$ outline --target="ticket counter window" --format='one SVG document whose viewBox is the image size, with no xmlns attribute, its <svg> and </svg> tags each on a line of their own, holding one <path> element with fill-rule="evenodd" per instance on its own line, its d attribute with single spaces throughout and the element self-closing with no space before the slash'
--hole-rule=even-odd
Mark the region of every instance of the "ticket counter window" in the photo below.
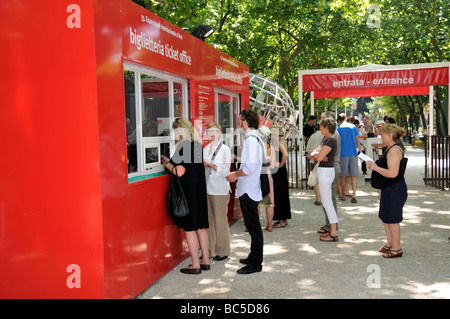
<svg viewBox="0 0 450 319">
<path fill-rule="evenodd" d="M 160 161 L 161 155 L 171 156 L 170 150 L 174 148 L 174 141 L 171 127 L 175 118 L 185 116 L 187 103 L 187 80 L 183 79 L 130 63 L 124 62 L 124 71 L 125 101 L 128 175 L 130 182 L 141 180 L 158 176 L 164 173 Z"/>
<path fill-rule="evenodd" d="M 237 119 L 240 111 L 240 101 L 239 94 L 221 88 L 215 87 L 215 112 L 216 122 L 221 124 L 223 136 L 226 142 L 232 144 L 232 140 L 234 133 L 234 124 L 237 123 Z"/>
<path fill-rule="evenodd" d="M 158 120 L 170 118 L 169 109 L 170 109 L 169 92 L 169 81 L 156 77 L 145 74 L 141 74 L 142 109 L 142 137 L 157 137 L 169 128 L 166 123 L 163 125 L 158 125 Z"/>
</svg>

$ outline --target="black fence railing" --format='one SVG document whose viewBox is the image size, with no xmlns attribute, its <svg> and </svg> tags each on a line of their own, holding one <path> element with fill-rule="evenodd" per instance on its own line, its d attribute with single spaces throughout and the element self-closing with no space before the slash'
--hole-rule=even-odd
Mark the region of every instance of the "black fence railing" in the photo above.
<svg viewBox="0 0 450 319">
<path fill-rule="evenodd" d="M 441 136 L 433 136 L 425 138 L 425 178 L 424 176 L 425 185 L 429 185 L 444 190 L 450 190 L 450 136 L 445 137 Z"/>
<path fill-rule="evenodd" d="M 299 187 L 298 183 L 299 181 L 299 174 L 298 159 L 299 147 L 298 142 L 296 138 L 286 139 L 289 155 L 289 157 L 286 163 L 287 167 L 289 186 L 290 189 L 298 189 Z"/>
</svg>

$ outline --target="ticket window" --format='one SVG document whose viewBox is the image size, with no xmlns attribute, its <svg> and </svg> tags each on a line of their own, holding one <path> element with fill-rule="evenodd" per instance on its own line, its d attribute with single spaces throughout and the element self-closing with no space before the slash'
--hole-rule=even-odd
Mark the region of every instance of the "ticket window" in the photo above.
<svg viewBox="0 0 450 319">
<path fill-rule="evenodd" d="M 163 174 L 163 168 L 161 164 L 161 155 L 170 156 L 174 149 L 174 141 L 172 129 L 172 123 L 178 117 L 186 117 L 188 101 L 187 80 L 166 74 L 156 70 L 125 62 L 124 69 L 125 102 L 127 149 L 127 157 L 129 181 L 141 180 Z"/>
<path fill-rule="evenodd" d="M 215 90 L 215 118 L 217 123 L 221 124 L 222 128 L 223 138 L 227 145 L 233 145 L 234 131 L 240 111 L 240 97 L 237 93 L 220 88 L 216 87 Z"/>
</svg>

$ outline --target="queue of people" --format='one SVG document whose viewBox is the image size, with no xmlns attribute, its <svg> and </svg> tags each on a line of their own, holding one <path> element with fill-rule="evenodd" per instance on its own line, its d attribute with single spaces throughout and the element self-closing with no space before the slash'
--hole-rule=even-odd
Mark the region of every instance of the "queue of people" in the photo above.
<svg viewBox="0 0 450 319">
<path fill-rule="evenodd" d="M 368 117 L 365 118 L 365 128 L 359 127 L 359 120 L 354 120 L 350 123 L 346 122 L 344 113 L 339 115 L 337 123 L 341 128 L 334 131 L 335 127 L 334 114 L 323 113 L 320 125 L 320 135 L 323 136 L 319 146 L 314 149 L 308 146 L 309 154 L 306 158 L 313 159 L 319 166 L 317 171 L 318 179 L 318 185 L 323 208 L 326 214 L 326 224 L 319 229 L 320 241 L 338 242 L 336 204 L 329 201 L 336 198 L 336 194 L 331 194 L 331 190 L 339 189 L 340 199 L 345 200 L 342 195 L 346 193 L 346 185 L 344 181 L 347 175 L 352 176 L 352 183 L 353 189 L 352 202 L 356 204 L 356 185 L 353 181 L 353 176 L 357 176 L 358 170 L 355 152 L 362 152 L 365 138 L 374 136 L 374 131 L 381 135 L 382 141 L 379 145 L 383 147 L 383 155 L 376 161 L 368 161 L 362 168 L 363 172 L 368 168 L 386 178 L 380 188 L 379 217 L 383 222 L 387 238 L 387 244 L 378 250 L 386 258 L 393 258 L 402 257 L 403 253 L 400 242 L 400 224 L 402 220 L 403 208 L 407 198 L 407 188 L 404 177 L 406 165 L 404 158 L 404 144 L 401 139 L 405 134 L 405 130 L 395 124 L 395 120 L 386 117 L 384 123 L 374 128 Z M 339 167 L 341 182 L 340 188 L 330 184 L 331 172 L 327 172 L 324 167 L 331 167 L 330 159 L 339 158 L 340 163 L 334 167 Z M 319 140 L 313 134 L 309 141 Z M 337 144 L 341 149 L 336 152 Z M 337 168 L 333 173 L 338 174 Z"/>
<path fill-rule="evenodd" d="M 291 214 L 286 164 L 288 156 L 283 127 L 275 125 L 259 128 L 259 115 L 255 110 L 247 109 L 241 112 L 238 119 L 238 127 L 245 136 L 239 155 L 240 164 L 236 170 L 230 171 L 233 156 L 229 147 L 222 142 L 222 128 L 220 124 L 212 123 L 207 126 L 206 136 L 210 143 L 203 149 L 200 137 L 190 121 L 185 118 L 177 118 L 171 126 L 175 131 L 176 149 L 171 159 L 161 155 L 161 162 L 167 173 L 178 175 L 188 204 L 189 214 L 181 218 L 173 217 L 174 224 L 185 232 L 192 263 L 179 271 L 186 274 L 197 274 L 210 269 L 210 258 L 216 261 L 226 260 L 231 255 L 230 233 L 227 215 L 231 189 L 229 183 L 237 183 L 235 194 L 238 198 L 245 225 L 251 237 L 250 251 L 247 257 L 239 260 L 243 266 L 237 272 L 242 275 L 262 271 L 264 238 L 259 217 L 259 207 L 265 207 L 268 223 L 265 230 L 287 227 Z M 356 148 L 360 150 L 357 134 L 344 123 L 345 118 L 339 117 L 337 122 L 331 112 L 322 113 L 319 131 L 310 136 L 310 141 L 321 138 L 313 136 L 320 133 L 322 137 L 319 144 L 307 157 L 317 162 L 318 190 L 325 216 L 325 225 L 319 229 L 320 241 L 329 242 L 339 242 L 336 197 L 337 184 L 341 186 L 340 199 L 345 191 L 345 176 L 355 176 L 353 166 Z M 403 206 L 406 200 L 406 186 L 403 176 L 399 176 L 399 163 L 403 156 L 403 150 L 398 145 L 398 141 L 404 134 L 404 130 L 391 124 L 382 127 L 380 132 L 384 143 L 390 151 L 378 163 L 368 162 L 368 167 L 386 177 L 397 179 L 395 186 L 381 190 L 380 205 L 380 218 L 384 223 L 387 236 L 387 244 L 378 250 L 387 258 L 401 257 L 403 253 L 400 243 L 400 225 Z M 263 197 L 261 189 L 261 173 L 269 175 L 270 192 Z M 403 199 L 391 206 L 392 196 Z M 356 185 L 354 185 L 352 199 L 355 199 Z M 337 183 L 337 176 L 341 176 L 341 183 Z M 349 160 L 342 154 L 350 154 Z M 346 143 L 354 142 L 350 146 Z"/>
</svg>

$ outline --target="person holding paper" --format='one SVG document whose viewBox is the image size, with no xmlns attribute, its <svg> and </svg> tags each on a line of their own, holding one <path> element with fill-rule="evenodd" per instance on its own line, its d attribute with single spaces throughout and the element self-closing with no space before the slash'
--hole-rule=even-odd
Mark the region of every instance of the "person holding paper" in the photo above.
<svg viewBox="0 0 450 319">
<path fill-rule="evenodd" d="M 402 215 L 403 211 L 403 207 L 407 199 L 407 187 L 404 177 L 404 172 L 400 172 L 400 162 L 403 160 L 404 152 L 401 147 L 397 144 L 400 138 L 405 135 L 405 130 L 394 124 L 386 124 L 381 129 L 381 137 L 387 148 L 386 152 L 382 155 L 378 161 L 378 165 L 372 161 L 367 162 L 368 168 L 373 170 L 385 177 L 389 178 L 389 185 L 381 186 L 379 213 L 379 217 L 383 222 L 387 237 L 387 244 L 378 251 L 383 253 L 383 257 L 388 258 L 393 258 L 402 257 L 403 253 L 400 236 L 400 223 L 403 219 Z"/>
</svg>

